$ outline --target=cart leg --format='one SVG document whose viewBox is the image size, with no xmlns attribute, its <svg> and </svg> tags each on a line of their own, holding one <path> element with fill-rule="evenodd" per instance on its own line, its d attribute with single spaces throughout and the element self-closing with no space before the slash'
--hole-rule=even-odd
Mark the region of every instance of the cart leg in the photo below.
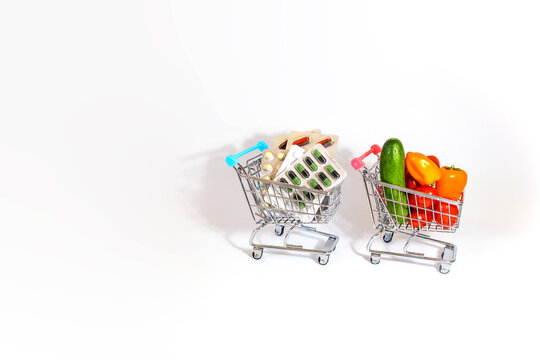
<svg viewBox="0 0 540 360">
<path fill-rule="evenodd" d="M 443 251 L 442 255 L 442 259 L 444 260 L 451 261 L 455 260 L 455 246 L 447 245 L 446 245 Z M 448 274 L 450 270 L 451 264 L 452 263 L 443 263 L 439 264 L 439 272 L 443 274 Z"/>
<path fill-rule="evenodd" d="M 339 240 L 340 239 L 336 236 L 330 236 L 329 238 L 328 236 L 328 241 L 332 242 L 333 244 L 332 249 L 331 247 L 331 252 L 333 252 L 335 250 L 337 243 Z"/>
<path fill-rule="evenodd" d="M 373 235 L 371 237 L 366 246 L 367 251 L 372 252 L 371 249 L 371 247 L 376 238 L 382 233 L 383 229 L 382 228 L 378 228 L 380 229 Z"/>
<path fill-rule="evenodd" d="M 263 248 L 255 248 L 255 247 L 253 248 L 252 257 L 257 260 L 258 260 L 262 257 L 263 253 Z"/>
<path fill-rule="evenodd" d="M 442 259 L 445 260 L 451 261 L 455 260 L 456 250 L 455 246 L 451 245 L 446 245 L 443 251 L 442 255 Z"/>
<path fill-rule="evenodd" d="M 380 263 L 381 257 L 381 255 L 380 254 L 372 253 L 370 256 L 370 262 L 375 265 Z"/>
<path fill-rule="evenodd" d="M 257 247 L 255 243 L 254 245 L 254 240 L 258 232 L 268 224 L 266 223 L 262 223 L 262 224 L 255 228 L 252 232 L 250 237 L 249 244 L 255 248 L 256 247 Z"/>
<path fill-rule="evenodd" d="M 275 229 L 275 235 L 278 236 L 282 236 L 284 232 L 284 226 L 279 224 L 276 224 Z"/>
</svg>

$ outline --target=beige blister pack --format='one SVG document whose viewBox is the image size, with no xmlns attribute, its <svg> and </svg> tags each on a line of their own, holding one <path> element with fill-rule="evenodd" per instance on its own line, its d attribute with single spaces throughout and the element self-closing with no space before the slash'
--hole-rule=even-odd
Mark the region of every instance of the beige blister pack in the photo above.
<svg viewBox="0 0 540 360">
<path fill-rule="evenodd" d="M 272 151 L 286 151 L 288 142 L 288 139 L 289 135 L 287 134 L 288 135 L 283 135 L 274 137 L 273 142 Z"/>
<path fill-rule="evenodd" d="M 335 157 L 337 148 L 338 137 L 337 135 L 321 134 L 319 130 L 319 132 L 305 132 L 293 131 L 289 134 L 286 151 L 293 145 L 299 146 L 304 149 L 307 150 L 311 149 L 314 145 L 321 144 L 325 148 L 332 157 Z"/>
<path fill-rule="evenodd" d="M 291 135 L 294 134 L 300 133 L 301 134 L 308 134 L 310 135 L 321 134 L 321 129 L 314 129 L 310 131 L 291 131 L 289 134 L 285 135 L 277 136 L 274 138 L 273 145 L 273 149 L 278 150 L 278 149 L 282 150 L 286 150 L 288 151 L 291 147 L 292 145 L 289 140 L 292 140 Z"/>
<path fill-rule="evenodd" d="M 286 151 L 279 151 L 275 152 L 269 149 L 265 149 L 263 153 L 261 164 L 261 170 L 260 175 L 262 179 L 269 180 L 273 180 L 281 166 L 286 156 Z"/>
<path fill-rule="evenodd" d="M 263 159 L 266 159 L 265 164 L 261 163 L 261 170 L 260 175 L 263 179 L 268 180 L 272 180 L 284 169 L 290 164 L 300 158 L 304 154 L 305 150 L 297 146 L 292 146 L 285 157 L 283 158 L 284 152 L 278 151 L 276 155 L 271 151 L 267 148 L 263 153 Z"/>
<path fill-rule="evenodd" d="M 266 149 L 263 153 L 263 157 L 261 163 L 261 177 L 267 180 L 273 180 L 281 167 L 289 152 L 292 146 L 290 143 L 290 134 L 288 135 L 275 136 L 273 140 L 273 145 L 271 149 Z M 313 136 L 320 135 L 321 131 L 320 129 L 316 129 L 309 132 L 305 132 Z M 298 131 L 293 133 L 299 133 Z"/>
</svg>

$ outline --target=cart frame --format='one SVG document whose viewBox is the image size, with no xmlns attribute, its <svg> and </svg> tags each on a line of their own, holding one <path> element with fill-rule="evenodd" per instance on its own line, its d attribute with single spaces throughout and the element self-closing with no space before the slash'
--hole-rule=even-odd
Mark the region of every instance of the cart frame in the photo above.
<svg viewBox="0 0 540 360">
<path fill-rule="evenodd" d="M 450 267 L 456 261 L 457 246 L 451 243 L 432 238 L 427 232 L 434 232 L 455 233 L 460 223 L 464 194 L 460 199 L 455 201 L 387 183 L 380 181 L 380 171 L 379 167 L 381 147 L 374 144 L 367 152 L 351 161 L 351 165 L 362 174 L 369 204 L 372 221 L 376 231 L 368 242 L 366 247 L 370 254 L 370 260 L 372 264 L 378 264 L 383 256 L 411 258 L 439 263 L 439 272 L 446 274 L 450 271 Z M 441 257 L 429 257 L 422 253 L 409 250 L 410 245 L 416 240 L 423 240 L 433 245 L 443 247 Z M 383 250 L 374 246 L 375 240 L 381 237 L 387 243 L 391 242 L 395 233 L 401 234 L 408 237 L 400 252 Z M 400 206 L 408 209 L 408 215 L 395 215 L 389 209 L 389 204 L 395 209 Z M 376 155 L 377 161 L 368 168 L 363 161 L 370 154 Z M 397 199 L 393 196 L 396 192 L 405 194 L 405 199 L 414 199 L 416 203 L 412 205 L 407 201 L 402 201 L 402 195 Z M 424 215 L 424 219 L 411 218 L 412 210 Z M 439 204 L 435 207 L 425 206 L 428 201 L 432 204 Z M 436 218 L 444 224 L 437 223 Z M 392 194 L 390 198 L 385 194 Z"/>
<path fill-rule="evenodd" d="M 330 255 L 335 249 L 340 238 L 335 234 L 322 232 L 313 227 L 305 224 L 327 224 L 337 211 L 341 201 L 341 184 L 327 191 L 322 191 L 260 178 L 262 153 L 247 160 L 244 165 L 239 163 L 240 157 L 250 152 L 259 149 L 261 152 L 269 146 L 262 142 L 235 155 L 231 155 L 226 158 L 227 164 L 235 169 L 252 216 L 257 226 L 252 232 L 248 243 L 253 248 L 252 257 L 257 260 L 261 258 L 265 248 L 306 252 L 318 255 L 318 264 L 327 265 Z M 290 243 L 289 240 L 293 232 L 302 232 L 328 239 L 321 248 L 312 248 Z M 270 223 L 275 225 L 274 232 L 276 236 L 283 236 L 283 246 L 262 243 L 255 241 L 257 234 Z"/>
</svg>

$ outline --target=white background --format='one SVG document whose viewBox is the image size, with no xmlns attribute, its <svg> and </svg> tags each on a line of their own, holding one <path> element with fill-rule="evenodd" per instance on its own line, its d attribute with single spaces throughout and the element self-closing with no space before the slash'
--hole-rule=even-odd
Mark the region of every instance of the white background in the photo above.
<svg viewBox="0 0 540 360">
<path fill-rule="evenodd" d="M 0 7 L 0 359 L 68 359 L 325 358 L 526 358 L 537 352 L 539 312 L 538 279 L 538 160 L 536 123 L 540 118 L 540 63 L 538 10 L 532 1 L 380 1 L 376 2 L 304 1 L 91 1 L 4 1 Z M 224 157 L 273 136 L 313 128 L 340 135 L 338 159 L 349 172 L 343 188 L 343 205 L 331 224 L 322 228 L 342 237 L 327 266 L 319 266 L 312 256 L 266 252 L 260 261 L 252 260 L 247 237 L 254 226 L 234 172 L 225 165 Z M 351 158 L 391 137 L 401 138 L 406 150 L 438 155 L 442 163 L 466 168 L 469 178 L 460 230 L 442 238 L 458 245 L 457 260 L 448 276 L 439 274 L 434 266 L 383 259 L 377 267 L 367 262 L 365 246 L 372 231 L 361 176 L 348 165 Z"/>
</svg>

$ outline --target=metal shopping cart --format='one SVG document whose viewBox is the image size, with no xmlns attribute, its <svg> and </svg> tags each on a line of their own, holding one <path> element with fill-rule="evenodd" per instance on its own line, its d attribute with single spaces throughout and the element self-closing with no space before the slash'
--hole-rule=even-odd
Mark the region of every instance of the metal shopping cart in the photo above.
<svg viewBox="0 0 540 360">
<path fill-rule="evenodd" d="M 256 156 L 247 160 L 244 166 L 239 163 L 239 157 L 257 149 L 261 152 L 269 146 L 262 142 L 235 155 L 231 155 L 226 158 L 227 164 L 236 170 L 250 210 L 253 218 L 258 226 L 252 231 L 249 243 L 253 248 L 252 257 L 257 260 L 262 258 L 264 248 L 300 251 L 318 254 L 318 263 L 325 266 L 328 262 L 330 253 L 334 251 L 339 240 L 337 235 L 319 231 L 312 227 L 304 224 L 324 224 L 329 222 L 339 208 L 341 192 L 341 184 L 327 191 L 321 191 L 260 178 L 262 154 Z M 323 246 L 317 249 L 289 243 L 290 234 L 294 231 L 301 231 L 327 239 Z M 284 236 L 282 246 L 254 242 L 258 232 L 270 223 L 275 225 L 274 233 L 278 236 Z"/>
<path fill-rule="evenodd" d="M 446 242 L 431 238 L 428 234 L 421 232 L 433 232 L 454 233 L 459 226 L 462 211 L 463 195 L 456 201 L 427 194 L 406 188 L 397 186 L 380 181 L 379 156 L 381 149 L 378 145 L 373 145 L 370 150 L 359 157 L 352 160 L 351 164 L 355 170 L 359 170 L 363 177 L 374 226 L 377 231 L 370 239 L 367 245 L 367 249 L 370 253 L 370 262 L 377 265 L 383 255 L 412 258 L 438 262 L 440 272 L 444 274 L 449 273 L 451 264 L 455 262 L 457 247 L 451 243 Z M 391 242 L 395 233 L 401 233 L 408 237 L 400 253 L 375 249 L 373 245 L 376 239 L 381 236 L 386 243 Z M 414 240 L 422 240 L 434 245 L 443 247 L 441 257 L 430 257 L 418 252 L 410 251 L 409 247 Z M 400 216 L 390 213 L 389 207 L 395 208 L 399 206 L 407 207 L 409 216 Z M 368 168 L 363 160 L 371 154 L 377 155 L 377 162 Z M 416 213 L 417 217 L 411 217 L 412 211 Z"/>
</svg>

